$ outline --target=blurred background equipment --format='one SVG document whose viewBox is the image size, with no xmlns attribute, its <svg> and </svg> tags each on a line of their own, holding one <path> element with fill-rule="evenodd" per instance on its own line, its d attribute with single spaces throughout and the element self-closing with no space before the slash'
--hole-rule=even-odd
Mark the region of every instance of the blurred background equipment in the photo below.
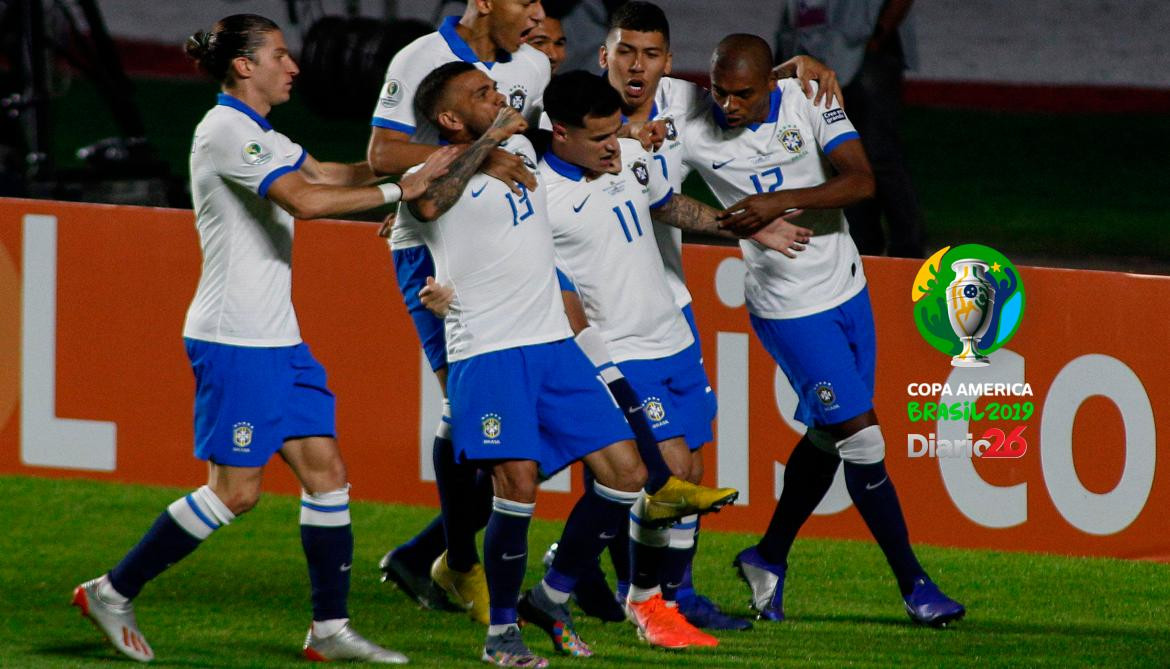
<svg viewBox="0 0 1170 669">
<path fill-rule="evenodd" d="M 180 206 L 186 201 L 182 182 L 173 176 L 148 141 L 142 117 L 134 100 L 133 90 L 95 0 L 0 0 L 0 41 L 9 70 L 0 82 L 0 107 L 6 120 L 0 125 L 0 155 L 6 176 L 0 183 L 2 194 L 71 200 Z M 52 105 L 54 96 L 67 86 L 72 72 L 92 81 L 119 134 L 78 149 L 75 155 L 85 163 L 83 168 L 59 169 L 53 157 Z"/>
</svg>

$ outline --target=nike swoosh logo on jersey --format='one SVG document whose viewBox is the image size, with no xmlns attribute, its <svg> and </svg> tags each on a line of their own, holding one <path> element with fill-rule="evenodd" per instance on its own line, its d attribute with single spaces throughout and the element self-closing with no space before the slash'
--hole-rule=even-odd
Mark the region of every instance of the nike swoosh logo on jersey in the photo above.
<svg viewBox="0 0 1170 669">
<path fill-rule="evenodd" d="M 579 213 L 585 205 L 592 195 L 590 193 L 579 205 L 573 206 L 574 213 Z"/>
<path fill-rule="evenodd" d="M 721 162 L 717 163 L 713 161 L 712 164 L 712 169 L 716 170 L 720 169 L 736 159 L 734 158 Z"/>
<path fill-rule="evenodd" d="M 503 560 L 509 560 L 507 561 L 519 559 L 524 557 L 528 554 L 524 553 L 512 555 L 505 553 L 501 556 Z"/>
<path fill-rule="evenodd" d="M 477 198 L 486 188 L 487 184 L 486 182 L 477 190 L 472 192 L 472 197 Z"/>
<path fill-rule="evenodd" d="M 866 484 L 866 490 L 872 490 L 878 488 L 888 480 L 888 476 L 875 484 Z"/>
</svg>

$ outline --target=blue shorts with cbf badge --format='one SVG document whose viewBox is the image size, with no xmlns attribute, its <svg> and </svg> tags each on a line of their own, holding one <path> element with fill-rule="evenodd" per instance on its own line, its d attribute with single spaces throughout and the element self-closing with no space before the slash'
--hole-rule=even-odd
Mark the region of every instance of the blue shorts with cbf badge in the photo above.
<svg viewBox="0 0 1170 669">
<path fill-rule="evenodd" d="M 633 438 L 632 430 L 591 363 L 572 339 L 519 347 L 485 353 L 450 363 L 448 389 L 452 412 L 453 440 L 459 460 L 531 460 L 537 462 L 543 475 L 550 476 L 575 461 L 613 443 Z"/>
<path fill-rule="evenodd" d="M 788 319 L 767 319 L 751 316 L 751 324 L 765 348 L 783 370 L 799 398 L 795 419 L 810 427 L 837 424 L 867 412 L 873 407 L 876 350 L 874 324 L 867 288 L 838 307 L 804 317 Z"/>
<path fill-rule="evenodd" d="M 285 347 L 255 347 L 237 346 L 183 338 L 196 380 L 194 420 L 195 457 L 223 465 L 245 467 L 262 467 L 287 440 L 315 436 L 335 437 L 335 395 L 327 388 L 325 371 L 304 343 Z"/>
<path fill-rule="evenodd" d="M 447 365 L 444 324 L 443 320 L 437 317 L 423 306 L 418 294 L 426 286 L 426 278 L 436 274 L 432 256 L 425 244 L 391 251 L 398 285 L 424 351 L 433 371 L 439 370 Z"/>
<path fill-rule="evenodd" d="M 658 442 L 683 435 L 690 450 L 696 450 L 713 439 L 711 425 L 716 412 L 715 396 L 697 356 L 690 347 L 678 353 L 664 358 L 648 360 L 630 360 L 618 363 L 618 367 L 642 400 L 643 411 L 653 430 Z"/>
</svg>

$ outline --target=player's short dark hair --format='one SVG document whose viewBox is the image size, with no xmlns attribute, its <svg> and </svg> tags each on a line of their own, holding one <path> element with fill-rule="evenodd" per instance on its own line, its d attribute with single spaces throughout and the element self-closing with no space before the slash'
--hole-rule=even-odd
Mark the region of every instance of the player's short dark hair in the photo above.
<svg viewBox="0 0 1170 669">
<path fill-rule="evenodd" d="M 208 31 L 198 31 L 186 39 L 184 50 L 188 57 L 195 61 L 203 71 L 216 80 L 222 83 L 226 82 L 234 58 L 243 57 L 252 59 L 255 52 L 264 42 L 266 33 L 280 30 L 277 24 L 268 18 L 253 14 L 234 14 L 221 19 Z"/>
<path fill-rule="evenodd" d="M 576 127 L 584 127 L 586 116 L 601 117 L 610 116 L 620 109 L 621 99 L 616 90 L 602 77 L 583 70 L 576 70 L 554 76 L 545 90 L 543 99 L 546 113 L 552 121 Z"/>
<path fill-rule="evenodd" d="M 546 16 L 558 20 L 562 20 L 579 4 L 579 0 L 542 0 L 542 5 Z"/>
<path fill-rule="evenodd" d="M 438 109 L 447 85 L 455 78 L 465 73 L 476 69 L 473 64 L 463 61 L 453 61 L 440 66 L 426 75 L 420 83 L 414 98 L 416 116 L 424 118 L 435 124 L 439 113 L 443 110 Z"/>
<path fill-rule="evenodd" d="M 618 29 L 642 32 L 660 32 L 668 46 L 670 42 L 670 35 L 669 24 L 665 14 L 661 8 L 650 2 L 635 0 L 624 4 L 614 11 L 609 21 L 608 32 Z"/>
</svg>

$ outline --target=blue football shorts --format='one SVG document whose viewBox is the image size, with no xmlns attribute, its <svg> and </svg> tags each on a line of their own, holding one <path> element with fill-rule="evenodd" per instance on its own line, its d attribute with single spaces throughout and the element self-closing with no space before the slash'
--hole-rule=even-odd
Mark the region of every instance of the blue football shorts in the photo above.
<svg viewBox="0 0 1170 669">
<path fill-rule="evenodd" d="M 750 316 L 751 325 L 765 348 L 783 370 L 800 399 L 795 418 L 809 427 L 838 424 L 869 411 L 873 406 L 876 348 L 874 326 L 868 291 L 867 287 L 857 295 L 835 308 L 803 317 L 787 319 L 767 319 Z"/>
<path fill-rule="evenodd" d="M 196 380 L 194 415 L 195 457 L 220 464 L 241 467 L 261 467 L 290 439 L 316 436 L 335 437 L 335 398 L 326 385 L 326 372 L 304 343 L 285 347 L 247 347 L 183 338 Z"/>
<path fill-rule="evenodd" d="M 711 423 L 714 419 L 716 409 L 715 396 L 702 366 L 689 347 L 678 353 L 664 358 L 645 360 L 626 360 L 617 365 L 642 400 L 643 411 L 659 442 L 683 435 L 690 450 L 696 450 L 713 439 Z"/>
<path fill-rule="evenodd" d="M 424 352 L 434 372 L 447 365 L 444 322 L 424 307 L 417 294 L 426 286 L 426 278 L 435 276 L 435 269 L 432 256 L 425 244 L 391 251 L 398 286 L 414 325 Z"/>
<path fill-rule="evenodd" d="M 450 363 L 448 389 L 453 421 L 453 440 L 460 461 L 488 460 L 531 460 L 538 462 L 542 476 L 551 476 L 566 466 L 593 452 L 617 442 L 634 438 L 632 432 L 622 413 L 588 359 L 572 339 L 494 351 Z"/>
</svg>

